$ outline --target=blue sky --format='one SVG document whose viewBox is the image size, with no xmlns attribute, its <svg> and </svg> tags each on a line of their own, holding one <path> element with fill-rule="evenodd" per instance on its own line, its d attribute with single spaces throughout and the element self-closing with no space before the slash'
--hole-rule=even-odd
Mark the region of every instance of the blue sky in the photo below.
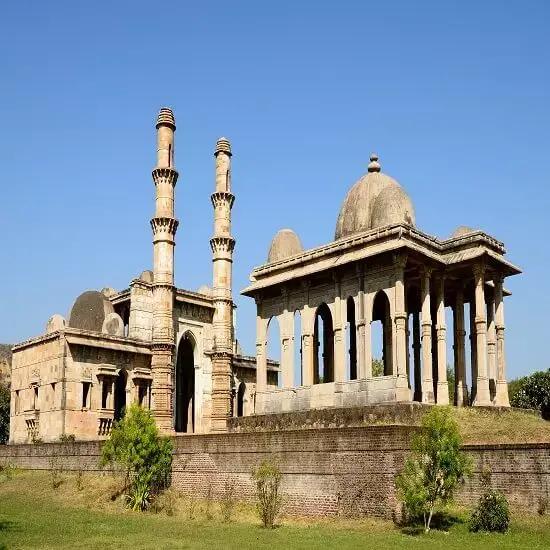
<svg viewBox="0 0 550 550">
<path fill-rule="evenodd" d="M 0 342 L 15 342 L 42 332 L 51 313 L 67 314 L 75 297 L 86 288 L 127 287 L 129 280 L 151 265 L 152 249 L 149 222 L 154 207 L 150 173 L 155 161 L 154 117 L 162 105 L 173 107 L 177 120 L 176 164 L 180 173 L 175 200 L 180 224 L 176 254 L 176 283 L 191 290 L 211 281 L 210 237 L 212 229 L 213 147 L 218 136 L 227 135 L 233 144 L 234 232 L 236 239 L 235 290 L 245 287 L 252 267 L 264 262 L 272 235 L 281 227 L 295 228 L 307 248 L 331 241 L 338 211 L 348 189 L 366 170 L 370 151 L 378 152 L 383 170 L 401 182 L 414 200 L 418 228 L 445 237 L 460 223 L 482 228 L 507 244 L 509 259 L 524 268 L 524 274 L 506 281 L 514 295 L 506 303 L 509 376 L 549 367 L 548 338 L 550 248 L 547 243 L 550 201 L 550 69 L 550 4 L 544 1 L 260 2 L 228 2 L 10 2 L 3 7 L 1 20 L 0 159 L 2 164 Z M 255 305 L 237 293 L 239 336 L 247 352 L 254 352 Z"/>
</svg>

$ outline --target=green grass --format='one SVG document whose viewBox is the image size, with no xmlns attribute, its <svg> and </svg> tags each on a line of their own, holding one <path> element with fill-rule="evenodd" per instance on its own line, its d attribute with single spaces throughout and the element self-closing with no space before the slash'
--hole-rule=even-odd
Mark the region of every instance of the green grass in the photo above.
<svg viewBox="0 0 550 550">
<path fill-rule="evenodd" d="M 15 549 L 23 548 L 62 549 L 159 549 L 179 548 L 208 549 L 295 549 L 336 548 L 340 550 L 356 548 L 373 548 L 380 550 L 399 548 L 423 549 L 470 550 L 475 548 L 500 549 L 522 548 L 537 549 L 550 548 L 550 517 L 515 517 L 509 534 L 471 534 L 464 523 L 459 522 L 452 525 L 448 532 L 436 530 L 427 535 L 410 530 L 402 530 L 390 523 L 376 520 L 334 520 L 283 519 L 280 526 L 272 531 L 260 527 L 250 508 L 240 506 L 234 522 L 222 523 L 217 508 L 212 508 L 213 518 L 207 521 L 203 502 L 191 514 L 189 501 L 177 499 L 173 515 L 131 512 L 122 507 L 120 500 L 111 501 L 109 495 L 114 491 L 112 478 L 85 475 L 81 491 L 76 488 L 76 476 L 64 474 L 61 486 L 54 491 L 49 473 L 19 472 L 10 479 L 0 481 L 0 548 Z"/>
</svg>

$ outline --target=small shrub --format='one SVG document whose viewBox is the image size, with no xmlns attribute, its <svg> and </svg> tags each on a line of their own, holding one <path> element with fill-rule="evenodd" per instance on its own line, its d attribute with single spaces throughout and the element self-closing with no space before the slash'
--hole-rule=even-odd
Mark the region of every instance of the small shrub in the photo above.
<svg viewBox="0 0 550 550">
<path fill-rule="evenodd" d="M 255 482 L 258 502 L 257 509 L 264 527 L 269 528 L 273 528 L 282 504 L 282 500 L 279 494 L 279 491 L 282 475 L 277 466 L 266 460 L 253 472 L 253 478 Z"/>
<path fill-rule="evenodd" d="M 168 516 L 173 516 L 176 509 L 177 495 L 173 490 L 169 488 L 161 493 L 152 503 L 151 510 L 156 513 L 164 513 Z"/>
<path fill-rule="evenodd" d="M 192 520 L 196 519 L 197 506 L 197 502 L 194 498 L 189 498 L 187 505 L 187 519 Z"/>
<path fill-rule="evenodd" d="M 508 502 L 503 494 L 494 490 L 489 490 L 481 496 L 477 505 L 472 514 L 469 527 L 472 532 L 484 531 L 493 532 L 507 532 L 510 520 Z"/>
<path fill-rule="evenodd" d="M 76 486 L 78 491 L 81 491 L 84 487 L 84 477 L 83 470 L 79 469 L 76 474 Z"/>
<path fill-rule="evenodd" d="M 64 480 L 62 476 L 64 470 L 63 467 L 63 463 L 57 458 L 52 456 L 49 460 L 49 464 L 50 482 L 52 489 L 56 490 L 60 487 Z"/>
<path fill-rule="evenodd" d="M 231 521 L 233 517 L 236 502 L 235 499 L 235 492 L 236 484 L 234 478 L 227 478 L 225 482 L 223 495 L 222 493 L 221 509 L 223 521 L 227 523 Z"/>
<path fill-rule="evenodd" d="M 537 513 L 542 516 L 546 515 L 547 511 L 548 513 L 549 505 L 550 503 L 548 498 L 546 497 L 541 497 L 538 502 Z"/>
<path fill-rule="evenodd" d="M 4 480 L 8 481 L 12 479 L 18 468 L 9 462 L 6 463 L 0 463 L 0 474 L 4 479 Z"/>
</svg>

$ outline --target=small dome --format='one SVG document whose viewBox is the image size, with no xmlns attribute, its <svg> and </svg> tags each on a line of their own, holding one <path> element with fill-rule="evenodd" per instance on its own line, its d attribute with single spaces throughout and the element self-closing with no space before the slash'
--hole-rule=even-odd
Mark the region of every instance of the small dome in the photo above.
<svg viewBox="0 0 550 550">
<path fill-rule="evenodd" d="M 455 238 L 467 235 L 467 234 L 475 232 L 476 230 L 467 226 L 458 226 L 454 231 L 451 236 L 451 238 Z"/>
<path fill-rule="evenodd" d="M 71 310 L 68 325 L 69 327 L 86 330 L 101 332 L 103 327 L 103 323 L 108 314 L 115 312 L 112 303 L 107 299 L 103 293 L 96 291 L 86 291 L 77 298 Z"/>
<path fill-rule="evenodd" d="M 303 247 L 297 234 L 292 229 L 282 229 L 276 234 L 271 243 L 268 255 L 268 263 L 272 263 L 300 253 L 303 251 Z"/>
<path fill-rule="evenodd" d="M 415 224 L 414 208 L 409 197 L 396 180 L 381 172 L 380 164 L 376 155 L 371 155 L 367 174 L 360 178 L 352 187 L 347 194 L 342 205 L 337 221 L 335 233 L 335 240 L 375 228 L 395 223 L 406 223 L 411 225 Z M 377 200 L 382 193 L 384 194 L 377 205 Z"/>
<path fill-rule="evenodd" d="M 152 271 L 150 270 L 145 270 L 140 274 L 139 279 L 140 280 L 147 283 L 152 283 L 154 280 L 154 275 Z"/>
<path fill-rule="evenodd" d="M 403 223 L 413 225 L 414 219 L 414 211 L 411 200 L 401 187 L 386 187 L 378 195 L 373 204 L 371 216 L 371 228 L 383 227 L 389 225 Z"/>
</svg>

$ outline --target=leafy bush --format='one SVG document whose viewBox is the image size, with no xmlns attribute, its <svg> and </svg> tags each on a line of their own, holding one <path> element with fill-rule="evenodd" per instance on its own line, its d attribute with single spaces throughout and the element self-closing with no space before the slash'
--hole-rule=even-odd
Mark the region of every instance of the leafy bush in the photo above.
<svg viewBox="0 0 550 550">
<path fill-rule="evenodd" d="M 257 498 L 258 499 L 257 508 L 264 527 L 269 528 L 273 528 L 282 504 L 282 500 L 279 494 L 279 491 L 282 475 L 278 467 L 265 459 L 253 473 L 253 478 L 256 484 Z"/>
<path fill-rule="evenodd" d="M 234 513 L 235 504 L 236 504 L 235 498 L 235 494 L 236 484 L 234 478 L 227 478 L 225 482 L 224 491 L 222 495 L 221 508 L 223 521 L 227 523 L 231 521 Z"/>
<path fill-rule="evenodd" d="M 476 532 L 480 531 L 497 532 L 506 532 L 509 526 L 510 520 L 508 502 L 503 494 L 494 490 L 489 490 L 481 496 L 477 505 L 472 514 L 469 527 L 471 531 Z"/>
<path fill-rule="evenodd" d="M 538 410 L 544 419 L 550 420 L 550 368 L 545 372 L 539 371 L 511 382 L 509 389 L 511 405 L 514 407 Z"/>
<path fill-rule="evenodd" d="M 413 438 L 411 446 L 412 452 L 395 482 L 409 519 L 414 520 L 422 516 L 426 533 L 428 532 L 434 511 L 439 504 L 446 504 L 452 500 L 455 488 L 470 471 L 470 461 L 468 456 L 460 450 L 461 442 L 458 426 L 452 417 L 450 407 L 434 407 L 422 418 L 422 428 Z"/>
<path fill-rule="evenodd" d="M 73 443 L 77 440 L 76 439 L 74 434 L 61 434 L 59 438 L 59 442 L 62 443 Z"/>
<path fill-rule="evenodd" d="M 121 421 L 116 423 L 102 450 L 101 466 L 108 464 L 115 464 L 122 468 L 126 477 L 127 503 L 132 510 L 146 510 L 149 506 L 152 498 L 167 486 L 171 467 L 173 445 L 171 440 L 160 435 L 150 411 L 134 404 L 127 408 L 125 415 Z"/>
</svg>

